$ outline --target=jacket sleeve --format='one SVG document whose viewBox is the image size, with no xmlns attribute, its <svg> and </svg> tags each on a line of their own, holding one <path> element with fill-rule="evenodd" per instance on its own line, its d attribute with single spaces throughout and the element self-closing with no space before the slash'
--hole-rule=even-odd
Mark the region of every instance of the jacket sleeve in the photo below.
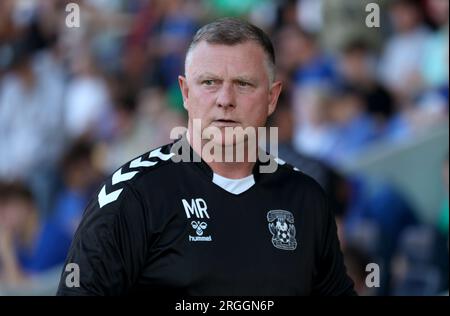
<svg viewBox="0 0 450 316">
<path fill-rule="evenodd" d="M 73 240 L 62 272 L 57 295 L 120 295 L 127 294 L 139 278 L 140 273 L 147 257 L 148 245 L 151 234 L 149 227 L 149 216 L 140 197 L 130 186 L 125 186 L 114 201 L 114 191 L 112 188 L 108 194 L 113 194 L 102 198 L 95 196 L 88 205 Z M 79 284 L 74 280 L 78 276 L 69 269 L 67 272 L 65 268 L 69 263 L 76 264 L 79 268 Z M 109 201 L 101 207 L 98 200 Z M 105 186 L 101 189 L 109 190 Z"/>
</svg>

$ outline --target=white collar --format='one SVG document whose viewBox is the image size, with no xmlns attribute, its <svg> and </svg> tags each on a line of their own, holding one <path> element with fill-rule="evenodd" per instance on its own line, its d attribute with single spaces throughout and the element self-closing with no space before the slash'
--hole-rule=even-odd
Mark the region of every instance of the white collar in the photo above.
<svg viewBox="0 0 450 316">
<path fill-rule="evenodd" d="M 250 175 L 244 178 L 236 179 L 232 179 L 221 176 L 215 173 L 213 175 L 213 183 L 214 183 L 223 189 L 233 194 L 237 195 L 248 190 L 249 189 L 255 184 L 255 182 L 253 174 Z"/>
</svg>

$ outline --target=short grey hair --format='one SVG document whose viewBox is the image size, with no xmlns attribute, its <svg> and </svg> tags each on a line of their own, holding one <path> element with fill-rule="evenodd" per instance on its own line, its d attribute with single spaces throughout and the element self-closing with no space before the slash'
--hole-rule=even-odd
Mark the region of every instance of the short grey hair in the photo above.
<svg viewBox="0 0 450 316">
<path fill-rule="evenodd" d="M 252 41 L 260 45 L 266 54 L 267 65 L 268 69 L 270 82 L 273 82 L 275 78 L 275 55 L 273 45 L 268 35 L 262 30 L 256 26 L 246 21 L 234 18 L 221 18 L 202 27 L 197 31 L 190 44 L 186 54 L 186 65 L 191 51 L 200 42 L 204 41 L 210 44 L 221 44 L 230 46 L 247 42 Z"/>
</svg>

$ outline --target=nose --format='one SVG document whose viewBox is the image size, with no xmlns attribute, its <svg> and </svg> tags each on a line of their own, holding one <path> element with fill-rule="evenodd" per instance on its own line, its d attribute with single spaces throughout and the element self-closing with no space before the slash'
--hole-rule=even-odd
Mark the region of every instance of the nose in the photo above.
<svg viewBox="0 0 450 316">
<path fill-rule="evenodd" d="M 216 103 L 218 107 L 228 108 L 231 107 L 235 107 L 235 101 L 233 88 L 231 84 L 225 83 L 224 83 L 218 92 Z"/>
</svg>

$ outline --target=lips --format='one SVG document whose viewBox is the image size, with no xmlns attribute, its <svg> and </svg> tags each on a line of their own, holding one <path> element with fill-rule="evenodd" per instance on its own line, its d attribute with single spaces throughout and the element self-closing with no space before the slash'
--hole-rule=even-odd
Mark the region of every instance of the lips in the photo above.
<svg viewBox="0 0 450 316">
<path fill-rule="evenodd" d="M 235 126 L 239 125 L 239 122 L 235 121 L 236 120 L 226 119 L 217 119 L 212 121 L 212 124 L 219 127 L 231 126 Z"/>
</svg>

